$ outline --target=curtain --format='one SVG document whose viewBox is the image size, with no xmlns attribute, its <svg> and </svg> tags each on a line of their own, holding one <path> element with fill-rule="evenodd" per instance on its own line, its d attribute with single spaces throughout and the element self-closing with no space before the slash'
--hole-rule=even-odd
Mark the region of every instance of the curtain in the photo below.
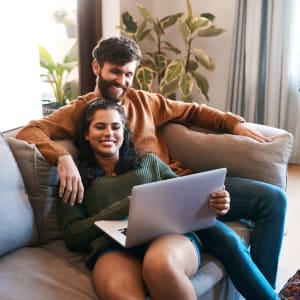
<svg viewBox="0 0 300 300">
<path fill-rule="evenodd" d="M 230 77 L 228 82 L 227 109 L 233 112 L 244 116 L 247 121 L 268 125 L 285 129 L 294 135 L 294 148 L 290 162 L 300 164 L 300 108 L 299 80 L 300 76 L 299 51 L 299 21 L 300 16 L 299 9 L 299 0 L 244 0 L 237 2 L 234 37 L 230 71 Z"/>
</svg>

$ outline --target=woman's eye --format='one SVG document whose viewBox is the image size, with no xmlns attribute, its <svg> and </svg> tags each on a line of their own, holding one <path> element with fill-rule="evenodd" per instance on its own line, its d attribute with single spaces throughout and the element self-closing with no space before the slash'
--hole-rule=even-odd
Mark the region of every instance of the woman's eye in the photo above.
<svg viewBox="0 0 300 300">
<path fill-rule="evenodd" d="M 117 130 L 121 128 L 121 125 L 117 124 L 119 125 L 113 125 L 112 128 L 113 130 Z"/>
<path fill-rule="evenodd" d="M 98 130 L 102 130 L 105 129 L 105 126 L 103 125 L 98 125 L 94 127 Z"/>
</svg>

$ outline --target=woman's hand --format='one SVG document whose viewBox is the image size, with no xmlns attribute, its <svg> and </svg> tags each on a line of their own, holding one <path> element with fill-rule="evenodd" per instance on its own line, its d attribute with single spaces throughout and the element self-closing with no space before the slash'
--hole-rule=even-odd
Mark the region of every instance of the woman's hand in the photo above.
<svg viewBox="0 0 300 300">
<path fill-rule="evenodd" d="M 222 187 L 224 188 L 220 191 L 215 192 L 210 195 L 209 202 L 211 208 L 214 213 L 219 216 L 224 215 L 229 212 L 230 206 L 230 197 L 229 193 L 225 190 L 225 186 Z"/>
</svg>

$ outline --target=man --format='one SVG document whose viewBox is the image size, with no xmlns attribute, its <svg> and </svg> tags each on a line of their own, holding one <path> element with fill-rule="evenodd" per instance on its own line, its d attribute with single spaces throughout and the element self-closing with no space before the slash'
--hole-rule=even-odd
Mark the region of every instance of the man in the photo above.
<svg viewBox="0 0 300 300">
<path fill-rule="evenodd" d="M 57 166 L 60 181 L 59 194 L 65 202 L 69 201 L 71 205 L 76 201 L 81 202 L 83 197 L 84 190 L 78 170 L 71 156 L 65 149 L 55 143 L 55 139 L 73 138 L 77 122 L 81 116 L 87 104 L 97 98 L 101 97 L 113 99 L 121 104 L 124 108 L 135 143 L 138 149 L 142 151 L 150 151 L 156 154 L 174 170 L 178 175 L 184 175 L 192 172 L 183 167 L 180 163 L 169 156 L 167 145 L 160 134 L 158 128 L 171 121 L 188 125 L 193 124 L 205 128 L 250 137 L 261 143 L 269 142 L 270 139 L 247 127 L 242 118 L 229 112 L 225 113 L 205 105 L 169 100 L 158 94 L 135 90 L 131 88 L 135 71 L 141 59 L 141 53 L 137 44 L 129 39 L 122 38 L 110 38 L 99 42 L 93 51 L 93 60 L 92 65 L 97 84 L 94 91 L 79 97 L 69 105 L 61 108 L 52 114 L 38 121 L 32 121 L 20 131 L 16 137 L 35 144 L 50 163 Z M 241 178 L 228 178 L 226 180 L 226 188 L 231 196 L 231 210 L 220 219 L 224 221 L 244 218 L 254 222 L 254 227 L 251 239 L 251 257 L 274 288 L 275 286 L 278 261 L 282 242 L 286 205 L 286 195 L 281 189 L 269 184 Z M 209 240 L 209 236 L 203 234 L 199 237 L 206 243 L 209 251 L 222 259 L 222 244 L 216 246 L 216 242 Z"/>
</svg>

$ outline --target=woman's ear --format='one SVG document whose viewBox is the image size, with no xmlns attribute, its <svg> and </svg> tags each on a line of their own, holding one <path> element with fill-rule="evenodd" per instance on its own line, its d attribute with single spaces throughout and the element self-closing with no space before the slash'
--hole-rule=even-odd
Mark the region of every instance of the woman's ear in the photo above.
<svg viewBox="0 0 300 300">
<path fill-rule="evenodd" d="M 88 133 L 87 131 L 84 135 L 84 139 L 88 141 L 89 141 L 89 138 Z"/>
</svg>

